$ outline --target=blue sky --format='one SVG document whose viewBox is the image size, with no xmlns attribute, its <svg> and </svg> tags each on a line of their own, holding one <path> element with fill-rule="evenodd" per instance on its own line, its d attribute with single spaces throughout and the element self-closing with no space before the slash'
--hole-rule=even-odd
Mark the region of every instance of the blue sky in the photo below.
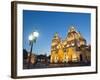
<svg viewBox="0 0 100 80">
<path fill-rule="evenodd" d="M 30 49 L 28 37 L 33 31 L 38 31 L 39 33 L 39 38 L 38 36 L 37 40 L 35 44 L 33 44 L 33 52 L 35 52 L 37 54 L 45 54 L 45 53 L 49 55 L 50 54 L 51 42 L 55 32 L 58 32 L 60 37 L 63 39 L 67 36 L 67 34 L 68 30 L 71 25 L 75 26 L 76 30 L 81 32 L 81 33 L 86 40 L 88 44 L 89 43 L 91 42 L 90 39 L 90 28 L 91 24 L 90 26 L 91 15 L 88 13 L 77 13 L 71 12 L 73 13 L 69 12 L 58 12 L 42 11 L 35 11 L 27 10 L 23 10 L 23 48 L 27 50 L 28 52 Z"/>
</svg>

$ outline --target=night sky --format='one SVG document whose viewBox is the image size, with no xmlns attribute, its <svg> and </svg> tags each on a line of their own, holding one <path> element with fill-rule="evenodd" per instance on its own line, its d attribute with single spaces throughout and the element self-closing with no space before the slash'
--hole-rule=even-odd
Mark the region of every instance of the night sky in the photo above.
<svg viewBox="0 0 100 80">
<path fill-rule="evenodd" d="M 90 28 L 91 24 L 90 26 L 91 15 L 88 13 L 76 13 L 72 12 L 74 13 L 68 12 L 59 12 L 43 11 L 37 11 L 27 10 L 23 10 L 23 48 L 27 50 L 28 51 L 30 51 L 30 49 L 28 37 L 33 31 L 38 31 L 39 33 L 39 37 L 37 39 L 36 43 L 33 44 L 33 52 L 37 54 L 45 54 L 49 55 L 50 54 L 51 42 L 53 37 L 56 31 L 59 35 L 63 40 L 67 35 L 68 30 L 71 25 L 75 26 L 76 30 L 81 32 L 82 36 L 86 39 L 87 43 L 88 43 L 92 42 L 90 40 Z"/>
</svg>

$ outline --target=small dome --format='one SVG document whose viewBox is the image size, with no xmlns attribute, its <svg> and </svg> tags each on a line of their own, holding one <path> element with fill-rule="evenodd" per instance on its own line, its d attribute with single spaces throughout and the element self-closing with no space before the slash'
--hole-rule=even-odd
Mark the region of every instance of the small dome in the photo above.
<svg viewBox="0 0 100 80">
<path fill-rule="evenodd" d="M 70 26 L 70 29 L 67 31 L 70 32 L 76 31 L 74 27 L 75 26 Z"/>
</svg>

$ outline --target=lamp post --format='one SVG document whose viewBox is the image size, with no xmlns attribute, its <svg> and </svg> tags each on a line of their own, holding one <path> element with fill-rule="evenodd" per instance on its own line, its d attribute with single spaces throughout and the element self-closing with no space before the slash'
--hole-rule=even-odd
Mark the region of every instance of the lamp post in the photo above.
<svg viewBox="0 0 100 80">
<path fill-rule="evenodd" d="M 30 52 L 28 60 L 28 70 L 30 67 L 31 63 L 31 59 L 32 53 L 33 43 L 37 43 L 36 42 L 37 37 L 38 39 L 39 33 L 35 31 L 36 32 L 31 33 L 29 36 L 29 43 L 31 47 L 30 50 Z"/>
</svg>

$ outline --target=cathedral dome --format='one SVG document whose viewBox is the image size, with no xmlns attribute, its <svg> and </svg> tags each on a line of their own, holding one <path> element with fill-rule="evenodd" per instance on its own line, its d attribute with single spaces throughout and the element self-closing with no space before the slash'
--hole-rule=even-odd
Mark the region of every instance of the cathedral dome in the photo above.
<svg viewBox="0 0 100 80">
<path fill-rule="evenodd" d="M 61 38 L 59 36 L 57 32 L 53 35 L 55 36 L 53 37 L 51 46 L 54 46 L 59 45 L 57 44 L 61 42 Z"/>
</svg>

